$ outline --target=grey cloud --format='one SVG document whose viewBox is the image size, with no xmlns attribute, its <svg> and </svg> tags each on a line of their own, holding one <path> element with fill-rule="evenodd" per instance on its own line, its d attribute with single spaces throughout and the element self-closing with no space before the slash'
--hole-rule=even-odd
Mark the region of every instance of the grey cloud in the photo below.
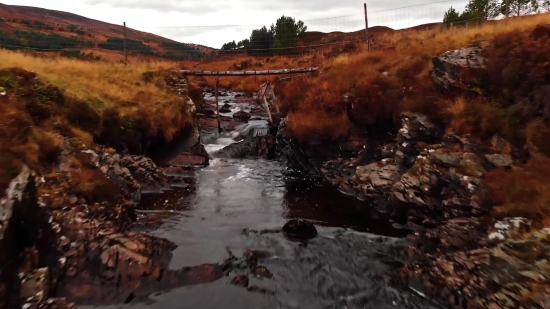
<svg viewBox="0 0 550 309">
<path fill-rule="evenodd" d="M 85 4 L 92 5 L 106 4 L 114 8 L 127 9 L 146 9 L 168 14 L 172 17 L 181 16 L 181 21 L 170 20 L 170 24 L 181 23 L 182 27 L 160 28 L 146 30 L 182 41 L 195 40 L 203 35 L 219 42 L 209 45 L 220 45 L 224 42 L 232 39 L 239 40 L 248 36 L 251 30 L 273 23 L 282 15 L 291 16 L 304 21 L 310 30 L 327 32 L 336 31 L 350 31 L 359 29 L 364 25 L 363 4 L 366 0 L 212 0 L 204 1 L 190 0 L 83 0 Z M 369 26 L 386 25 L 392 27 L 408 27 L 427 22 L 440 21 L 445 11 L 452 6 L 459 9 L 463 8 L 467 0 L 452 0 L 448 1 L 436 0 L 368 0 L 369 18 Z M 258 16 L 262 17 L 262 24 L 250 25 L 249 18 L 240 12 L 244 10 L 257 16 L 252 20 L 258 20 Z M 233 27 L 234 33 L 239 33 L 238 37 L 227 37 L 222 34 L 218 35 L 212 33 Z M 212 25 L 243 25 L 241 26 L 210 26 Z M 145 19 L 142 24 L 150 24 Z"/>
<path fill-rule="evenodd" d="M 197 15 L 203 15 L 216 10 L 223 9 L 229 9 L 231 5 L 226 1 L 202 1 L 198 4 L 196 1 L 184 0 L 165 0 L 161 1 L 153 0 L 108 0 L 110 1 L 102 0 L 84 0 L 84 4 L 91 5 L 96 5 L 105 4 L 114 8 L 135 9 L 148 9 L 157 11 L 164 13 L 174 12 Z"/>
<path fill-rule="evenodd" d="M 173 12 L 202 15 L 222 10 L 228 10 L 235 9 L 235 15 L 238 16 L 238 9 L 242 7 L 253 10 L 257 10 L 259 14 L 270 12 L 284 12 L 288 15 L 303 15 L 303 19 L 308 19 L 308 16 L 316 16 L 332 9 L 337 9 L 351 13 L 356 11 L 361 15 L 363 8 L 363 1 L 351 0 L 309 0 L 305 1 L 293 0 L 272 0 L 268 1 L 250 0 L 230 1 L 232 0 L 211 0 L 207 1 L 187 0 L 165 0 L 161 1 L 155 0 L 84 0 L 84 4 L 94 5 L 105 4 L 115 8 L 142 9 L 149 9 L 161 12 Z M 442 8 L 446 9 L 452 5 L 457 6 L 463 5 L 468 0 L 461 0 L 451 1 L 444 3 L 433 3 L 442 1 L 416 0 L 399 1 L 377 0 L 368 1 L 369 10 L 374 12 L 384 10 L 390 10 L 401 7 L 418 5 L 432 2 L 433 4 L 421 6 L 427 10 L 439 9 Z"/>
</svg>

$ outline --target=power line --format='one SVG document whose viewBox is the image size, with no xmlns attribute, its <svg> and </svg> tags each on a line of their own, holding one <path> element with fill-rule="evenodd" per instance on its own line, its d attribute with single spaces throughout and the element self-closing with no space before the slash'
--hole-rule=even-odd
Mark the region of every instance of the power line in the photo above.
<svg viewBox="0 0 550 309">
<path fill-rule="evenodd" d="M 379 12 L 390 11 L 402 9 L 407 8 L 424 6 L 428 5 L 444 3 L 456 2 L 459 0 L 442 0 L 444 1 L 439 1 L 426 3 L 414 5 L 400 7 L 394 8 L 377 10 L 371 11 L 372 13 Z M 463 2 L 465 1 L 461 1 L 459 2 Z"/>
<path fill-rule="evenodd" d="M 233 24 L 211 25 L 191 25 L 169 26 L 145 26 L 140 28 L 152 29 L 151 28 L 159 29 L 180 28 L 220 28 L 251 26 L 260 26 L 259 22 L 258 24 Z M 465 2 L 460 0 L 443 0 L 441 1 L 430 2 L 419 4 L 399 7 L 384 9 L 369 11 L 369 13 L 381 12 L 398 10 L 407 8 L 424 6 L 443 3 L 460 2 Z M 309 22 L 321 21 L 337 19 L 355 17 L 360 19 L 364 18 L 362 14 L 350 14 L 346 15 L 336 16 L 331 17 L 312 19 L 307 19 L 303 20 L 304 23 Z"/>
</svg>

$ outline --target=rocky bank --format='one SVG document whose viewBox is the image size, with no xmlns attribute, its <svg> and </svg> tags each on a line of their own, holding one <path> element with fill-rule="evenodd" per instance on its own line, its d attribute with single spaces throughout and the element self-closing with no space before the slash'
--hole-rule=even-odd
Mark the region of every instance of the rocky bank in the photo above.
<svg viewBox="0 0 550 309">
<path fill-rule="evenodd" d="M 365 132 L 353 131 L 350 139 L 329 143 L 313 140 L 307 143 L 297 143 L 285 129 L 285 121 L 281 122 L 277 139 L 281 153 L 288 163 L 302 170 L 320 175 L 339 188 L 342 193 L 352 195 L 366 202 L 364 207 L 372 207 L 394 219 L 395 225 L 410 230 L 411 245 L 403 254 L 404 266 L 399 274 L 391 276 L 391 282 L 413 290 L 432 299 L 441 300 L 446 306 L 459 308 L 550 308 L 550 270 L 548 266 L 550 230 L 538 222 L 519 217 L 496 219 L 491 216 L 492 206 L 484 202 L 483 176 L 495 169 L 520 169 L 527 158 L 539 155 L 533 147 L 517 149 L 498 134 L 486 141 L 472 135 L 453 132 L 442 123 L 421 114 L 402 112 L 400 119 L 401 126 L 393 138 L 379 141 L 367 140 Z M 462 49 L 448 52 L 433 59 L 432 79 L 443 92 L 473 92 L 488 95 L 492 94 L 479 77 L 487 71 L 487 60 L 484 56 L 484 50 L 490 43 L 481 41 Z M 533 115 L 541 114 L 550 104 L 547 100 L 538 105 L 538 110 L 532 110 Z M 343 100 L 348 101 L 353 99 L 347 94 Z"/>
<path fill-rule="evenodd" d="M 54 166 L 46 166 L 39 171 L 33 170 L 24 165 L 20 173 L 11 183 L 0 203 L 0 308 L 75 308 L 74 302 L 85 304 L 119 304 L 161 290 L 187 285 L 213 281 L 222 276 L 224 265 L 202 265 L 173 271 L 166 267 L 176 246 L 167 240 L 132 231 L 133 226 L 147 224 L 150 219 L 145 215 L 138 216 L 135 210 L 143 192 L 170 190 L 170 180 L 175 180 L 162 171 L 188 166 L 209 164 L 195 124 L 190 130 L 184 129 L 179 134 L 179 154 L 175 161 L 160 169 L 149 157 L 128 154 L 128 147 L 121 153 L 112 148 L 101 146 L 87 147 L 77 138 L 66 138 Z M 168 80 L 167 85 L 176 92 L 185 91 L 185 80 Z M 171 147 L 160 140 L 155 147 Z M 140 148 L 144 152 L 151 148 Z M 189 112 L 194 113 L 194 106 Z"/>
</svg>

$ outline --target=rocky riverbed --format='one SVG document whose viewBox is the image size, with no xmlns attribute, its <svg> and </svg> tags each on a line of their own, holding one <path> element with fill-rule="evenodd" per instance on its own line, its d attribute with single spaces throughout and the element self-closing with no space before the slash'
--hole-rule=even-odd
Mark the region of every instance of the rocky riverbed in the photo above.
<svg viewBox="0 0 550 309">
<path fill-rule="evenodd" d="M 483 176 L 496 169 L 518 169 L 527 156 L 537 156 L 536 149 L 517 149 L 498 134 L 487 140 L 454 132 L 424 114 L 403 112 L 400 118 L 401 126 L 392 138 L 367 142 L 366 131 L 356 128 L 345 141 L 327 143 L 320 139 L 299 144 L 292 138 L 281 115 L 273 115 L 273 123 L 267 123 L 267 115 L 253 95 L 222 90 L 218 97 L 223 132 L 219 133 L 213 92 L 207 88 L 202 102 L 193 108 L 198 120 L 156 157 L 157 165 L 148 157 L 118 153 L 113 149 L 99 146 L 88 149 L 76 139 L 66 139 L 58 165 L 40 175 L 25 167 L 9 187 L 0 209 L 0 297 L 7 308 L 72 308 L 93 305 L 175 309 L 183 307 L 226 308 L 229 302 L 233 308 L 522 308 L 545 308 L 550 306 L 548 253 L 550 232 L 541 222 L 520 217 L 493 219 L 491 206 L 484 203 Z M 476 80 L 468 80 L 469 64 L 482 71 L 484 42 L 477 42 L 471 46 L 433 58 L 433 79 L 444 90 L 477 90 Z M 185 80 L 173 79 L 166 83 L 179 93 L 187 93 Z M 348 103 L 354 101 L 351 93 L 342 99 Z"/>
<path fill-rule="evenodd" d="M 491 216 L 492 207 L 484 201 L 483 177 L 495 169 L 521 169 L 520 165 L 529 157 L 536 157 L 540 155 L 532 145 L 527 149 L 518 149 L 500 136 L 495 135 L 489 140 L 481 140 L 471 135 L 456 133 L 422 114 L 403 112 L 401 116 L 401 127 L 392 140 L 376 144 L 369 143 L 357 132 L 352 132 L 352 137 L 328 147 L 320 141 L 297 144 L 285 131 L 283 122 L 277 138 L 282 152 L 290 164 L 304 171 L 319 174 L 339 189 L 341 193 L 352 196 L 393 219 L 395 225 L 411 231 L 407 238 L 412 243 L 403 253 L 404 266 L 389 282 L 416 290 L 429 297 L 442 298 L 447 306 L 459 308 L 544 308 L 550 307 L 550 273 L 547 264 L 549 254 L 547 240 L 550 231 L 539 221 L 535 222 L 522 217 L 495 219 Z M 489 42 L 476 42 L 466 48 L 448 52 L 433 59 L 432 78 L 443 91 L 463 91 L 484 92 L 475 74 L 487 69 L 483 53 Z M 351 103 L 354 98 L 350 93 L 343 99 Z"/>
</svg>

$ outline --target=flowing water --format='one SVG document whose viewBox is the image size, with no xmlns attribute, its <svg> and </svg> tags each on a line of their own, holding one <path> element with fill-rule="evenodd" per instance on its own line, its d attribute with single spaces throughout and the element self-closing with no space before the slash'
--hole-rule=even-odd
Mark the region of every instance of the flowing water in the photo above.
<svg viewBox="0 0 550 309">
<path fill-rule="evenodd" d="M 250 285 L 264 289 L 262 293 L 231 285 L 233 274 L 209 284 L 190 286 L 152 295 L 146 300 L 136 300 L 127 305 L 103 308 L 236 308 L 250 309 L 261 308 L 377 308 L 437 308 L 418 293 L 397 290 L 387 285 L 381 274 L 399 266 L 396 261 L 405 242 L 403 231 L 393 228 L 391 223 L 376 214 L 363 202 L 340 193 L 316 179 L 296 173 L 277 160 L 223 159 L 214 158 L 208 167 L 193 170 L 181 177 L 185 180 L 179 188 L 160 194 L 144 196 L 142 206 L 145 211 L 168 212 L 172 215 L 150 234 L 169 239 L 179 246 L 174 252 L 170 267 L 174 269 L 206 263 L 218 263 L 228 257 L 228 250 L 238 257 L 248 250 L 259 252 L 259 263 L 267 268 L 274 276 L 270 279 L 250 278 Z M 314 223 L 319 233 L 317 237 L 304 243 L 290 241 L 280 233 L 254 233 L 249 230 L 279 231 L 286 221 L 294 218 L 308 219 Z M 241 135 L 255 135 L 265 125 L 258 121 L 226 135 L 205 137 L 206 149 L 213 154 L 223 146 L 238 140 Z"/>
</svg>

